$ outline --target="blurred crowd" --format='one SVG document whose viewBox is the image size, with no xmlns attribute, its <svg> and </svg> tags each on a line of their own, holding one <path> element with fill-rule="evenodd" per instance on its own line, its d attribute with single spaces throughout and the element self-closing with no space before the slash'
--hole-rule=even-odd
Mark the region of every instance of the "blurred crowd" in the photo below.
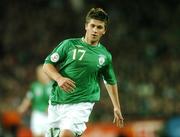
<svg viewBox="0 0 180 137">
<path fill-rule="evenodd" d="M 35 69 L 37 65 L 43 63 L 46 56 L 60 41 L 66 38 L 82 37 L 84 33 L 84 21 L 85 13 L 92 7 L 103 7 L 109 13 L 110 21 L 107 32 L 103 39 L 102 43 L 111 51 L 119 85 L 120 98 L 125 119 L 132 119 L 146 117 L 168 117 L 180 114 L 180 103 L 177 102 L 180 100 L 180 51 L 179 40 L 180 32 L 179 18 L 180 12 L 180 4 L 178 0 L 167 0 L 135 1 L 131 0 L 127 1 L 113 1 L 113 2 L 102 0 L 64 0 L 38 0 L 26 1 L 20 0 L 16 1 L 10 0 L 2 0 L 0 7 L 0 70 L 0 110 L 11 109 L 16 108 L 22 98 L 25 94 L 31 81 L 35 79 Z M 101 101 L 97 103 L 95 111 L 92 115 L 92 120 L 111 120 L 112 116 L 110 100 L 107 100 L 107 93 L 102 85 L 102 94 Z M 100 104 L 104 104 L 103 108 Z M 104 112 L 104 116 L 100 115 Z"/>
</svg>

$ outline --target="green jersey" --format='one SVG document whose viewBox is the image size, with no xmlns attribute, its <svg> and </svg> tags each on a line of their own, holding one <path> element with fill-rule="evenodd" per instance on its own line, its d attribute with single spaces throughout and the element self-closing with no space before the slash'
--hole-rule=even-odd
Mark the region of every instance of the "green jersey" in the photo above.
<svg viewBox="0 0 180 137">
<path fill-rule="evenodd" d="M 76 87 L 73 92 L 69 93 L 66 92 L 61 89 L 56 82 L 54 82 L 53 87 L 51 94 L 50 99 L 52 105 L 59 104 L 67 104 L 85 102 L 95 102 L 99 100 L 100 98 L 100 89 L 99 82 L 102 77 L 107 83 L 112 85 L 116 84 L 116 80 L 114 72 L 112 65 L 112 59 L 111 55 L 103 45 L 99 43 L 97 46 L 93 46 L 86 43 L 82 41 L 82 38 L 75 38 L 73 39 L 69 39 L 65 40 L 59 44 L 45 60 L 45 63 L 49 63 L 55 65 L 59 72 L 62 76 L 67 77 L 71 79 L 75 82 Z"/>
<path fill-rule="evenodd" d="M 47 84 L 43 84 L 37 81 L 36 81 L 32 83 L 28 92 L 26 96 L 31 100 L 32 104 L 32 110 L 40 111 L 43 112 L 47 111 L 48 103 L 49 98 L 52 87 L 52 82 L 51 82 Z"/>
</svg>

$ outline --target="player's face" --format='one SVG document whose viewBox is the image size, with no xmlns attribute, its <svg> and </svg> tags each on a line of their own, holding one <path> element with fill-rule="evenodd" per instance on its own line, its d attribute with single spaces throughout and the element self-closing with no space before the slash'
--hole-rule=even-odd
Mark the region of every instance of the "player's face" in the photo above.
<svg viewBox="0 0 180 137">
<path fill-rule="evenodd" d="M 104 35 L 106 31 L 105 28 L 105 23 L 102 21 L 94 19 L 89 19 L 91 20 L 87 23 L 86 23 L 85 27 L 86 33 L 86 38 L 89 42 L 94 43 L 99 42 L 99 41 L 102 36 L 103 35 Z"/>
</svg>

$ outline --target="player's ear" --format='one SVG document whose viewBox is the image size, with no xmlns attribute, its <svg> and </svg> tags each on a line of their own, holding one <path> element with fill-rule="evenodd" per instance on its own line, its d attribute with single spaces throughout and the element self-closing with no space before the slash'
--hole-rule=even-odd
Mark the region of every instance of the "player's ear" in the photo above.
<svg viewBox="0 0 180 137">
<path fill-rule="evenodd" d="M 107 29 L 105 25 L 104 26 L 104 32 L 102 34 L 104 35 L 106 33 L 106 29 Z"/>
<path fill-rule="evenodd" d="M 105 32 L 101 33 L 104 35 L 106 32 L 106 30 L 103 31 Z"/>
<path fill-rule="evenodd" d="M 87 30 L 87 23 L 85 23 L 85 30 Z"/>
</svg>

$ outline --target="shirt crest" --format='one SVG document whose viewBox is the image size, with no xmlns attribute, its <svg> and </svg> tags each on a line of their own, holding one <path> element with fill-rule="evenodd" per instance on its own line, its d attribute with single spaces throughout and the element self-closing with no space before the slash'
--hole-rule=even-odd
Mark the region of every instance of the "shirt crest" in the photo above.
<svg viewBox="0 0 180 137">
<path fill-rule="evenodd" d="M 105 62 L 105 56 L 103 55 L 99 55 L 99 65 L 102 66 Z"/>
</svg>

